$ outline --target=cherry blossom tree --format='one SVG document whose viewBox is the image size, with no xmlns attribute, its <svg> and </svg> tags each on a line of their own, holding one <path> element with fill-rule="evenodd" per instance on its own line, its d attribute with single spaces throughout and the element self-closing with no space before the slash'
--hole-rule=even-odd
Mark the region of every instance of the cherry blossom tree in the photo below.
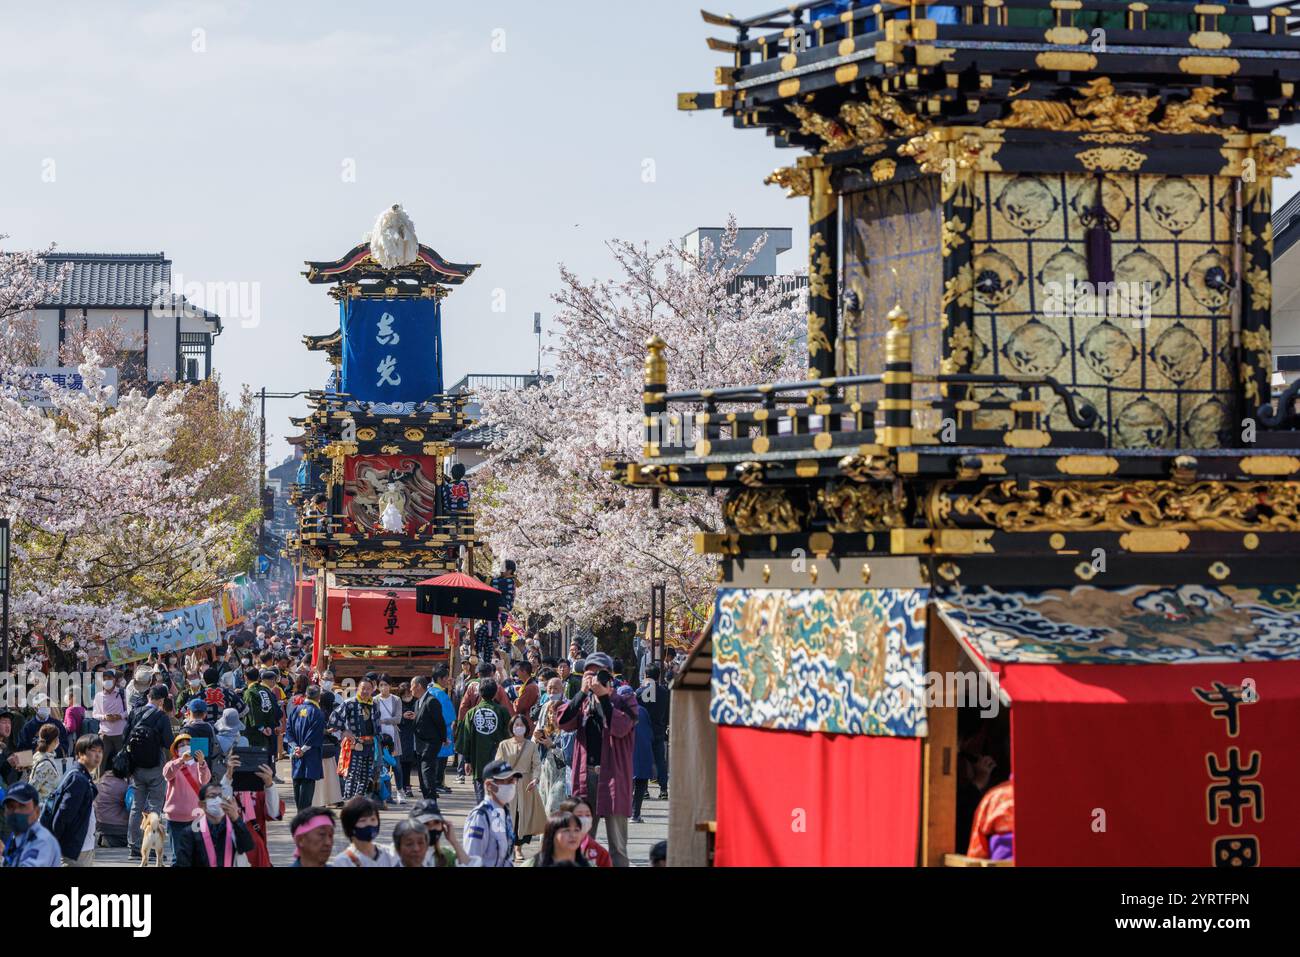
<svg viewBox="0 0 1300 957">
<path fill-rule="evenodd" d="M 36 333 L 31 310 L 52 292 L 60 279 L 42 283 L 35 274 L 39 256 L 31 253 L 0 254 L 0 513 L 10 520 L 12 558 L 11 633 L 16 636 L 40 636 L 65 646 L 76 638 L 86 642 L 133 633 L 159 621 L 158 610 L 205 598 L 233 568 L 245 533 L 231 511 L 228 492 L 208 494 L 216 471 L 239 466 L 226 455 L 209 456 L 205 462 L 181 465 L 177 441 L 185 423 L 186 389 L 174 388 L 149 396 L 133 389 L 118 395 L 104 383 L 103 364 L 93 342 L 82 342 L 78 368 L 86 388 L 74 391 L 44 380 L 45 406 L 32 400 L 32 383 L 25 375 Z"/>
<path fill-rule="evenodd" d="M 665 489 L 655 510 L 648 492 L 627 490 L 611 482 L 601 463 L 612 458 L 641 457 L 643 372 L 647 339 L 656 334 L 665 339 L 670 391 L 803 378 L 806 361 L 799 339 L 804 330 L 804 300 L 772 285 L 737 283 L 764 243 L 740 250 L 734 218 L 717 245 L 706 241 L 697 255 L 676 244 L 657 249 L 616 240 L 608 244 L 621 276 L 587 283 L 561 265 L 561 290 L 553 297 L 559 308 L 549 354 L 554 357 L 555 375 L 537 387 L 485 396 L 482 419 L 502 433 L 478 477 L 479 527 L 494 555 L 518 561 L 520 607 L 588 625 L 645 617 L 652 583 L 666 583 L 671 613 L 697 624 L 706 611 L 716 563 L 693 552 L 692 532 L 720 529 L 720 499 L 706 493 Z"/>
</svg>

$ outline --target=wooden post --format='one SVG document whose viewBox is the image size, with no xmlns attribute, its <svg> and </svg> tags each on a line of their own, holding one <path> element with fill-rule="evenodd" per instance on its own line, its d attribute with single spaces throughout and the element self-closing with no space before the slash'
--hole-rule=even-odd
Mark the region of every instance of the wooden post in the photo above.
<svg viewBox="0 0 1300 957">
<path fill-rule="evenodd" d="M 944 855 L 956 852 L 957 742 L 957 709 L 953 702 L 945 702 L 941 707 L 927 707 L 927 735 L 923 742 L 921 840 L 920 865 L 930 867 L 944 866 Z M 932 607 L 928 613 L 926 646 L 927 650 L 926 663 L 928 672 L 946 675 L 956 670 L 958 663 L 958 647 Z"/>
<path fill-rule="evenodd" d="M 816 379 L 832 377 L 836 374 L 835 352 L 838 335 L 838 197 L 831 185 L 829 167 L 815 166 L 811 170 L 809 257 L 808 342 L 809 378 Z"/>
</svg>

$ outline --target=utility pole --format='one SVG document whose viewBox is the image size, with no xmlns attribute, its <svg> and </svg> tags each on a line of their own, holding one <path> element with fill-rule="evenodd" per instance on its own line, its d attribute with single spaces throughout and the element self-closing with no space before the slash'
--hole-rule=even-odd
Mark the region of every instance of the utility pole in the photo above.
<svg viewBox="0 0 1300 957">
<path fill-rule="evenodd" d="M 541 312 L 534 312 L 534 332 L 537 336 L 538 340 L 537 367 L 537 375 L 540 385 L 541 371 L 542 332 L 541 317 Z"/>
<path fill-rule="evenodd" d="M 258 558 L 259 564 L 265 544 L 265 512 L 264 503 L 266 487 L 266 467 L 265 463 L 266 449 L 266 407 L 267 391 L 264 385 L 260 392 L 261 399 L 260 420 L 259 465 L 259 482 L 258 503 L 259 515 Z"/>
</svg>

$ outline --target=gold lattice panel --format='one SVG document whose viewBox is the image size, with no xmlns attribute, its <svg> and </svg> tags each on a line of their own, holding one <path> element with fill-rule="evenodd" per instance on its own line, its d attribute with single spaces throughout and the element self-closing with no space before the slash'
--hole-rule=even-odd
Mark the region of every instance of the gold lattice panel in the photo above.
<svg viewBox="0 0 1300 957">
<path fill-rule="evenodd" d="M 1231 301 L 1219 278 L 1232 276 L 1233 180 L 1218 177 L 1106 174 L 1103 190 L 1105 209 L 1119 224 L 1111 236 L 1115 279 L 1129 289 L 1149 289 L 1149 316 L 1132 306 L 1120 315 L 1051 297 L 1049 282 L 1063 289 L 1069 276 L 1086 282 L 1088 270 L 1084 215 L 1095 204 L 1096 178 L 1093 174 L 1024 175 L 987 172 L 976 179 L 972 282 L 975 288 L 972 372 L 1053 376 L 1098 410 L 1111 445 L 1136 448 L 1215 447 L 1229 423 L 1236 380 L 1231 359 Z M 1072 427 L 1055 400 L 1049 402 L 1045 427 L 1066 430 Z"/>
</svg>

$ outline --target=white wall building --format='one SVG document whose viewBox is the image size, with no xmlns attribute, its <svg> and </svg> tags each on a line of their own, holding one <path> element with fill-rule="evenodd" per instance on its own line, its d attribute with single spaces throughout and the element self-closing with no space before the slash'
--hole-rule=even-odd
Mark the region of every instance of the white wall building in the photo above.
<svg viewBox="0 0 1300 957">
<path fill-rule="evenodd" d="M 93 253 L 53 253 L 42 257 L 37 276 L 42 280 L 53 279 L 62 268 L 71 266 L 58 291 L 34 310 L 38 322 L 42 367 L 60 366 L 60 347 L 79 331 L 89 331 L 116 323 L 122 334 L 127 357 L 118 375 L 125 385 L 205 381 L 212 373 L 212 341 L 223 331 L 220 316 L 190 304 L 184 297 L 171 293 L 172 263 L 162 252 L 115 254 Z"/>
</svg>

